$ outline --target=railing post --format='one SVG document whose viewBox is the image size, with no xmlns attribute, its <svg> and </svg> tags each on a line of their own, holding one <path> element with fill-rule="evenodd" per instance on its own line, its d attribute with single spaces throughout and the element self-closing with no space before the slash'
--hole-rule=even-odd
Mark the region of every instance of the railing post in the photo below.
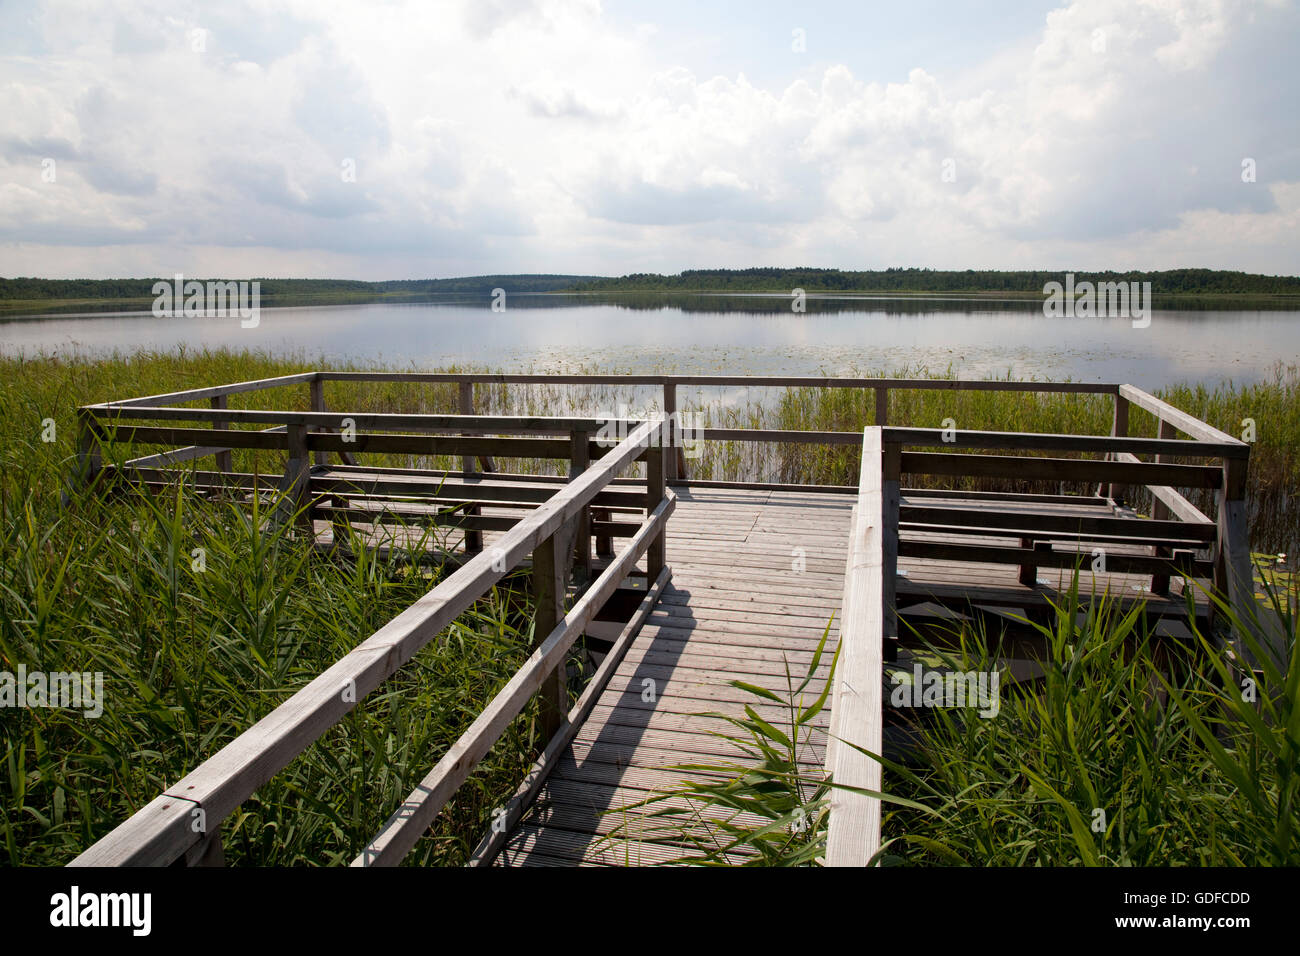
<svg viewBox="0 0 1300 956">
<path fill-rule="evenodd" d="M 318 377 L 312 379 L 309 384 L 311 411 L 316 412 L 325 412 L 325 408 L 323 388 L 323 381 Z M 317 465 L 328 465 L 329 451 L 319 450 L 314 453 L 314 460 Z"/>
<path fill-rule="evenodd" d="M 1247 459 L 1224 459 L 1222 486 L 1218 493 L 1217 535 L 1214 583 L 1216 590 L 1227 602 L 1243 626 L 1252 626 L 1255 621 L 1253 570 L 1249 546 L 1248 515 L 1245 498 L 1246 494 Z M 1237 660 L 1237 666 L 1247 667 L 1240 642 L 1234 641 L 1233 645 Z"/>
<path fill-rule="evenodd" d="M 1111 437 L 1127 437 L 1129 429 L 1129 411 L 1130 403 L 1128 399 L 1122 396 L 1116 392 L 1115 397 Z M 1115 500 L 1123 495 L 1125 485 L 1112 483 L 1107 486 L 1106 497 Z M 1107 459 L 1114 459 L 1114 455 L 1108 454 Z"/>
<path fill-rule="evenodd" d="M 1170 587 L 1170 575 L 1164 571 L 1152 575 L 1150 591 L 1153 595 L 1168 596 Z M 1153 497 L 1152 509 L 1151 513 L 1154 520 L 1166 520 L 1173 514 L 1161 499 Z M 1162 417 L 1158 423 L 1157 437 L 1161 439 L 1177 439 L 1177 430 L 1172 423 L 1168 422 Z M 1168 547 L 1156 545 L 1152 549 L 1153 556 L 1171 558 L 1173 553 Z M 1158 463 L 1164 460 L 1164 456 L 1157 454 L 1153 460 Z"/>
<path fill-rule="evenodd" d="M 598 557 L 613 557 L 614 553 L 612 535 L 606 532 L 595 531 L 595 552 Z M 593 527 L 597 523 L 610 521 L 612 516 L 608 509 L 599 509 L 593 507 L 591 512 Z"/>
<path fill-rule="evenodd" d="M 875 395 L 875 425 L 882 427 L 887 426 L 888 410 L 888 388 L 881 386 L 874 387 Z"/>
<path fill-rule="evenodd" d="M 474 383 L 470 381 L 461 381 L 459 385 L 459 413 L 463 415 L 475 415 L 474 390 Z M 495 472 L 495 463 L 489 455 L 478 455 L 477 459 L 482 472 Z M 473 456 L 465 455 L 463 459 L 463 470 L 469 474 L 473 469 Z"/>
<path fill-rule="evenodd" d="M 102 453 L 99 440 L 92 426 L 94 420 L 93 413 L 83 409 L 77 409 L 77 473 L 75 483 L 85 487 L 93 487 L 102 469 Z"/>
<path fill-rule="evenodd" d="M 1037 565 L 1026 563 L 1019 566 L 1018 573 L 1018 581 L 1022 586 L 1035 587 L 1037 582 Z M 1021 549 L 1033 550 L 1035 545 L 1034 539 L 1030 537 L 1021 537 L 1019 543 Z"/>
<path fill-rule="evenodd" d="M 576 519 L 575 550 L 575 558 L 576 566 L 581 569 L 585 577 L 589 579 L 592 565 L 591 544 L 591 505 L 582 508 Z M 582 430 L 573 430 L 571 434 L 570 481 L 575 480 L 586 471 L 590 463 L 589 432 Z"/>
<path fill-rule="evenodd" d="M 460 381 L 459 386 L 459 410 L 462 415 L 474 415 L 473 381 Z M 467 528 L 464 537 L 466 553 L 477 553 L 483 551 L 483 537 L 481 529 Z M 462 458 L 462 469 L 464 479 L 468 480 L 471 475 L 475 473 L 474 456 L 466 454 Z M 481 515 L 481 507 L 476 505 L 464 510 L 463 514 L 472 519 Z"/>
<path fill-rule="evenodd" d="M 284 497 L 279 504 L 278 520 L 282 523 L 293 519 L 307 532 L 314 533 L 314 525 L 308 504 L 310 495 L 310 464 L 307 442 L 308 426 L 301 424 L 288 424 L 286 428 L 288 441 L 288 459 L 285 474 L 279 487 Z"/>
<path fill-rule="evenodd" d="M 323 380 L 319 376 L 310 381 L 311 408 L 313 412 L 326 412 L 327 408 L 324 401 Z M 351 452 L 341 451 L 338 454 L 341 462 L 345 465 L 354 466 L 358 463 Z M 318 449 L 315 453 L 315 462 L 319 465 L 328 465 L 330 452 Z M 331 433 L 337 431 L 334 427 L 325 427 L 319 430 Z"/>
<path fill-rule="evenodd" d="M 1051 541 L 1040 541 L 1030 537 L 1021 537 L 1019 547 L 1033 551 L 1035 556 L 1019 567 L 1018 580 L 1022 585 L 1032 588 L 1037 587 L 1039 570 L 1038 555 L 1052 552 Z"/>
<path fill-rule="evenodd" d="M 885 660 L 894 661 L 897 656 L 898 632 L 896 602 L 896 589 L 898 568 L 901 473 L 901 444 L 887 440 L 887 432 L 882 443 L 882 542 L 884 634 L 883 652 Z"/>
<path fill-rule="evenodd" d="M 1161 596 L 1168 596 L 1170 592 L 1170 585 L 1171 577 L 1169 572 L 1158 572 L 1153 574 L 1149 588 L 1151 594 Z M 1152 551 L 1154 557 L 1172 560 L 1174 556 L 1174 552 L 1170 547 L 1162 545 L 1154 545 Z"/>
<path fill-rule="evenodd" d="M 647 488 L 646 507 L 648 515 L 655 510 L 664 499 L 666 491 L 665 470 L 665 450 L 662 443 L 662 429 L 650 438 L 646 454 Z M 666 544 L 665 529 L 661 529 L 651 542 L 647 551 L 647 588 L 653 585 L 666 563 Z"/>
<path fill-rule="evenodd" d="M 677 388 L 675 382 L 665 381 L 663 388 L 663 406 L 665 417 L 668 423 L 667 433 L 668 439 L 668 447 L 672 449 L 668 459 L 666 477 L 670 479 L 684 479 L 686 475 L 686 461 L 682 445 L 677 402 Z"/>
<path fill-rule="evenodd" d="M 459 396 L 458 407 L 460 415 L 474 415 L 473 391 L 473 382 L 463 381 L 459 383 Z M 462 457 L 462 470 L 466 476 L 474 472 L 474 457 L 467 454 Z"/>
<path fill-rule="evenodd" d="M 1171 517 L 1171 512 L 1161 499 L 1154 498 L 1152 508 L 1152 518 L 1156 520 L 1165 520 Z M 1158 424 L 1157 437 L 1161 439 L 1177 439 L 1177 429 L 1170 423 L 1161 418 Z M 1165 460 L 1164 456 L 1158 454 L 1154 456 L 1154 461 L 1158 463 Z"/>
<path fill-rule="evenodd" d="M 217 452 L 215 459 L 215 467 L 218 472 L 229 473 L 233 471 L 233 453 L 229 450 Z M 210 407 L 214 409 L 228 409 L 228 397 L 223 394 L 210 398 Z M 227 429 L 229 422 L 219 420 L 213 422 L 212 427 L 217 430 Z"/>
<path fill-rule="evenodd" d="M 564 617 L 567 586 L 567 568 L 561 532 L 556 532 L 544 540 L 533 552 L 532 578 L 534 599 L 536 604 L 533 649 L 541 645 Z M 541 702 L 540 721 L 541 740 L 550 740 L 561 724 L 568 709 L 566 662 L 562 659 L 553 671 L 545 677 L 538 691 Z"/>
</svg>

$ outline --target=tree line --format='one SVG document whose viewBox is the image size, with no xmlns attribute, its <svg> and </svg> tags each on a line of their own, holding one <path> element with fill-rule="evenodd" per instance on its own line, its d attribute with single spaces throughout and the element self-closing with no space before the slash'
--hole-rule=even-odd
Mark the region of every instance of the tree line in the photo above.
<svg viewBox="0 0 1300 956">
<path fill-rule="evenodd" d="M 1063 280 L 1065 271 L 936 270 L 924 268 L 893 268 L 857 271 L 811 268 L 752 268 L 736 269 L 687 270 L 675 275 L 637 273 L 615 278 L 589 280 L 574 284 L 575 291 L 788 291 L 799 287 L 808 292 L 983 293 L 991 292 L 1041 294 L 1047 282 Z M 1300 294 L 1300 276 L 1272 276 L 1234 271 L 1203 269 L 1177 269 L 1162 271 L 1075 271 L 1076 281 L 1111 282 L 1150 282 L 1154 294 L 1207 295 L 1232 294 Z"/>
<path fill-rule="evenodd" d="M 263 298 L 348 296 L 489 295 L 497 287 L 511 293 L 548 292 L 789 292 L 797 287 L 809 292 L 940 293 L 1000 293 L 1041 295 L 1047 282 L 1063 281 L 1063 271 L 936 270 L 920 268 L 894 268 L 856 271 L 812 268 L 752 268 L 734 269 L 686 270 L 678 274 L 634 273 L 615 278 L 553 274 L 494 275 L 452 278 L 377 281 L 326 279 L 258 279 Z M 1077 271 L 1075 281 L 1112 282 L 1150 282 L 1153 294 L 1202 295 L 1300 295 L 1300 276 L 1272 276 L 1234 271 L 1201 269 L 1179 269 L 1162 271 Z M 85 299 L 152 299 L 154 282 L 171 282 L 173 277 L 114 279 L 49 279 L 25 277 L 0 278 L 0 300 Z M 226 281 L 208 277 L 199 281 Z"/>
<path fill-rule="evenodd" d="M 540 274 L 520 274 L 437 279 L 369 281 L 328 279 L 253 279 L 260 283 L 260 294 L 265 298 L 304 296 L 388 296 L 434 294 L 475 294 L 490 295 L 494 288 L 504 288 L 511 293 L 546 292 L 571 288 L 574 284 L 595 278 L 584 276 Z M 85 299 L 136 299 L 153 298 L 153 285 L 159 281 L 173 283 L 174 276 L 148 278 L 108 279 L 50 279 L 23 277 L 0 278 L 0 300 Z M 213 277 L 185 276 L 186 280 L 213 281 L 229 281 Z"/>
</svg>

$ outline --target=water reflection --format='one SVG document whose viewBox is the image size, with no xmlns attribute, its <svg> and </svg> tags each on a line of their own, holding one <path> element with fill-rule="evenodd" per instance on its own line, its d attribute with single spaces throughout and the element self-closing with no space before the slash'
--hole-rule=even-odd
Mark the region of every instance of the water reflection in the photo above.
<svg viewBox="0 0 1300 956">
<path fill-rule="evenodd" d="M 1134 329 L 1127 319 L 1045 318 L 1037 300 L 942 297 L 808 297 L 806 313 L 791 313 L 789 297 L 764 295 L 509 295 L 505 312 L 491 312 L 487 297 L 446 297 L 435 300 L 329 305 L 263 306 L 259 327 L 244 330 L 236 318 L 155 318 L 147 312 L 121 312 L 0 320 L 0 350 L 9 355 L 48 352 L 96 356 L 139 349 L 249 348 L 303 359 L 376 363 L 392 368 L 431 368 L 452 365 L 508 370 L 593 370 L 649 372 L 833 375 L 952 367 L 961 377 L 1028 377 L 1137 383 L 1151 390 L 1180 381 L 1258 381 L 1276 362 L 1300 359 L 1300 327 L 1295 310 L 1198 308 L 1181 299 L 1176 309 L 1155 309 L 1149 329 Z"/>
</svg>

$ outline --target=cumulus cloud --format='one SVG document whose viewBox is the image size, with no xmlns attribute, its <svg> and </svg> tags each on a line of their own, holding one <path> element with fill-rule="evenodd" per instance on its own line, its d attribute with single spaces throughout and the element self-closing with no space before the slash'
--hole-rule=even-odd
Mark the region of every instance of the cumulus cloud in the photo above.
<svg viewBox="0 0 1300 956">
<path fill-rule="evenodd" d="M 69 0 L 19 3 L 0 18 L 14 30 L 0 45 L 0 245 L 6 274 L 211 272 L 213 263 L 247 263 L 258 273 L 379 277 L 510 271 L 615 272 L 722 265 L 813 263 L 846 267 L 1164 267 L 1194 265 L 1294 272 L 1300 133 L 1289 117 L 1299 92 L 1292 48 L 1300 18 L 1292 4 L 1246 0 L 1080 0 L 1046 14 L 1034 44 L 1023 50 L 992 51 L 976 90 L 917 65 L 904 79 L 886 83 L 855 64 L 820 64 L 778 86 L 688 70 L 651 26 L 619 27 L 594 0 L 461 0 L 449 5 L 243 0 L 213 11 L 201 5 L 119 0 L 88 9 Z M 1254 163 L 1256 182 L 1241 178 L 1245 160 Z"/>
</svg>

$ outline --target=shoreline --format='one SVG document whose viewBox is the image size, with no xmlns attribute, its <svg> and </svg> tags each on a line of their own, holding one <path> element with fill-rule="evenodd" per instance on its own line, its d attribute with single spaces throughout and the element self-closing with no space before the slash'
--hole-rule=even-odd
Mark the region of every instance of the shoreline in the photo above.
<svg viewBox="0 0 1300 956">
<path fill-rule="evenodd" d="M 0 321 L 133 315 L 149 312 L 154 296 L 139 297 L 0 299 Z M 934 290 L 834 289 L 809 286 L 803 288 L 808 301 L 961 301 L 1029 304 L 1042 303 L 1045 297 L 1040 292 L 976 289 Z M 306 293 L 262 295 L 267 308 L 398 303 L 465 303 L 490 301 L 491 291 L 450 291 L 446 292 Z M 641 287 L 607 290 L 510 291 L 506 285 L 508 295 L 537 300 L 637 297 L 661 299 L 717 298 L 738 299 L 790 299 L 790 289 L 730 289 L 726 288 L 668 289 Z M 1252 311 L 1267 305 L 1267 311 L 1300 311 L 1300 293 L 1187 293 L 1155 292 L 1152 299 L 1166 311 L 1188 306 L 1214 304 L 1215 310 Z"/>
</svg>

